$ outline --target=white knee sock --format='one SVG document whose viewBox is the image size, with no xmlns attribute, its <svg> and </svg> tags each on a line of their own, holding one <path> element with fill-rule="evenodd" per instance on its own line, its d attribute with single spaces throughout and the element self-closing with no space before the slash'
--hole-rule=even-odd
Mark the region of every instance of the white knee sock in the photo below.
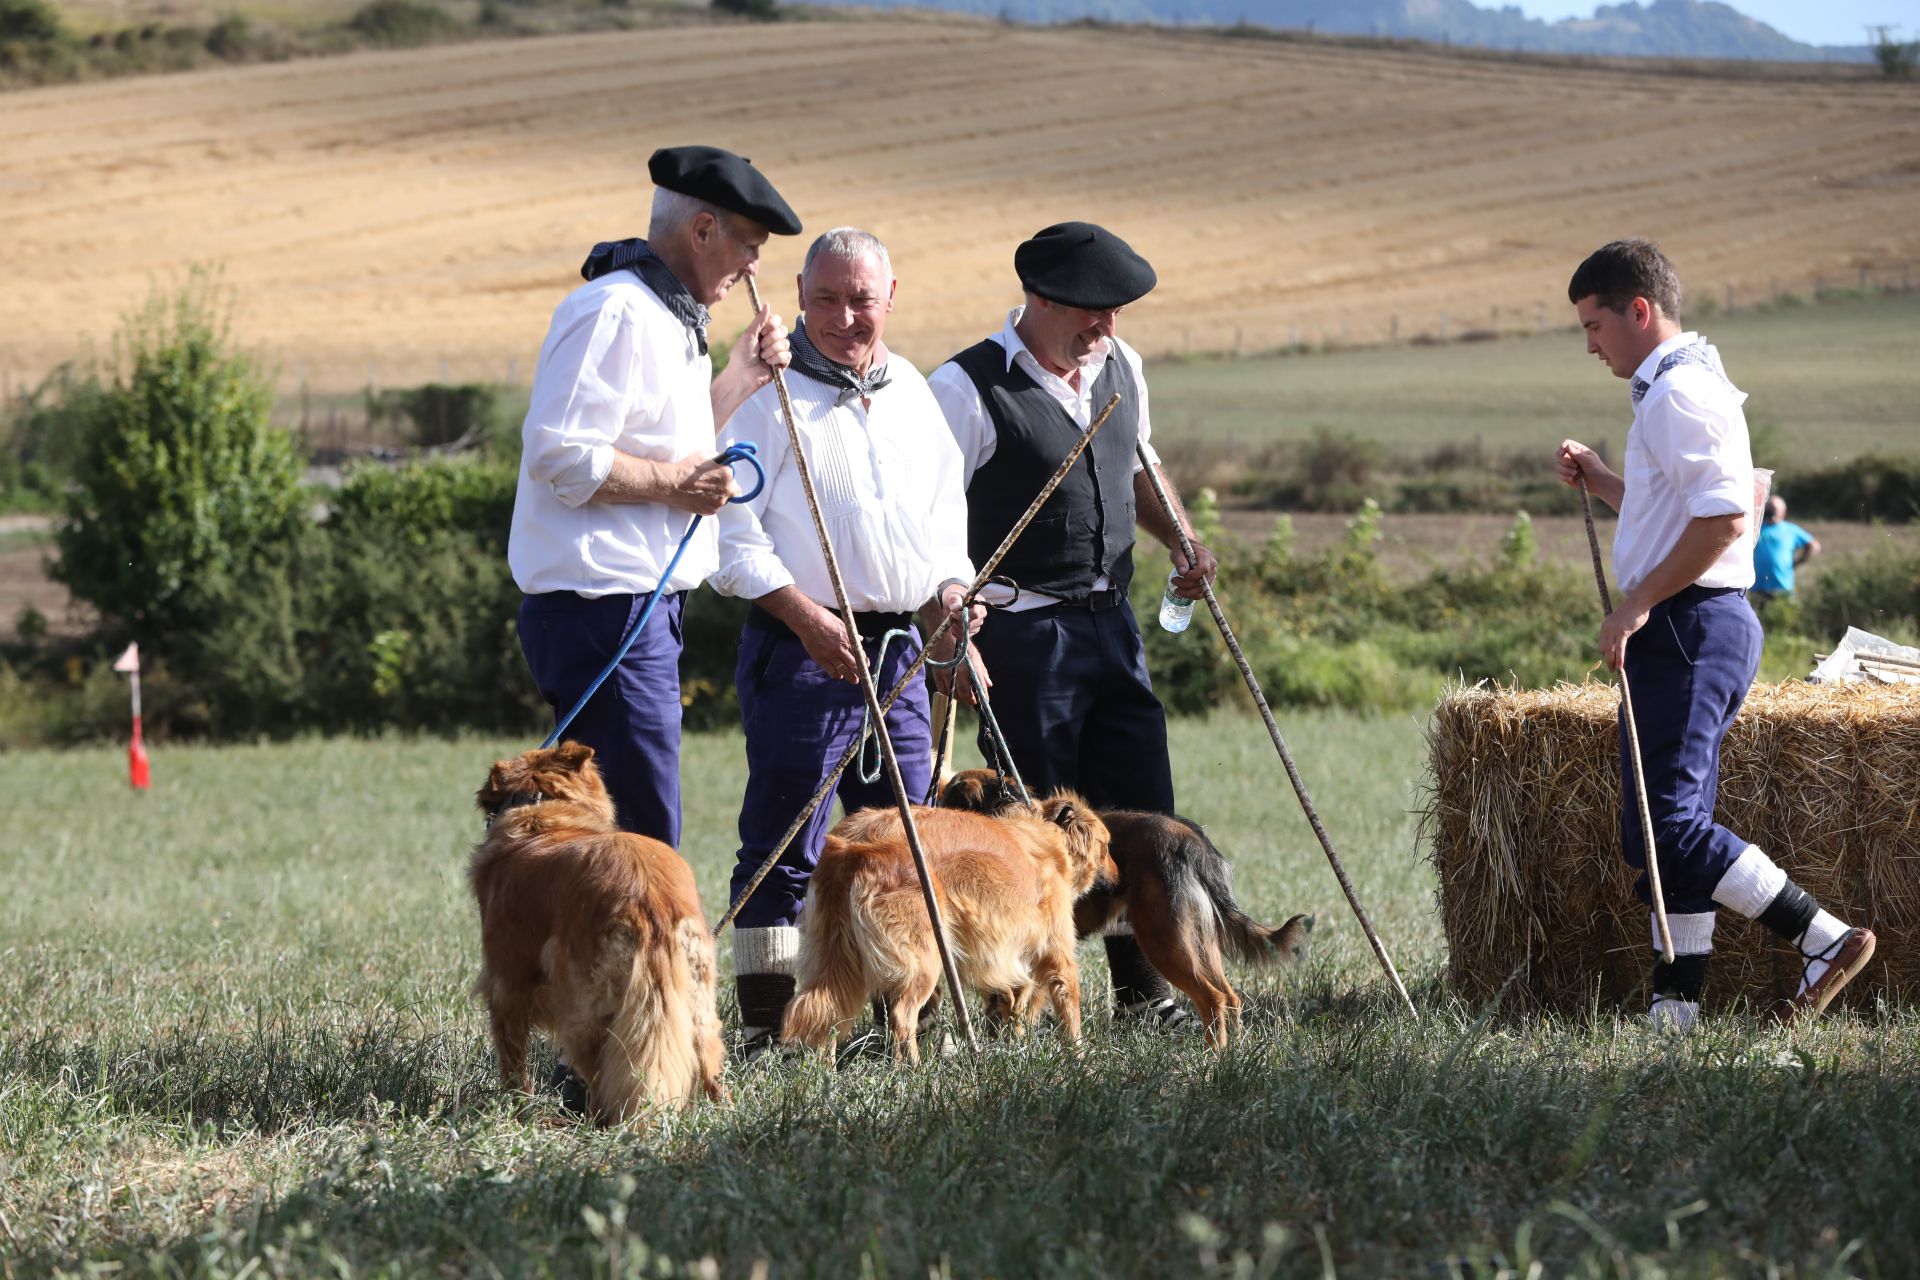
<svg viewBox="0 0 1920 1280">
<path fill-rule="evenodd" d="M 734 936 L 734 967 L 736 978 L 749 980 L 741 984 L 743 1032 L 750 1037 L 760 1031 L 778 1030 L 777 1026 L 764 1025 L 773 1014 L 776 1006 L 784 1007 L 784 994 L 791 992 L 791 980 L 796 968 L 800 931 L 792 925 L 760 928 L 736 928 Z M 775 975 L 788 979 L 781 996 L 750 1000 L 763 1008 L 751 1009 L 745 1007 L 750 1001 L 749 987 L 754 979 Z"/>
<path fill-rule="evenodd" d="M 1765 852 L 1750 844 L 1723 876 L 1711 893 L 1712 900 L 1749 919 L 1757 918 L 1772 903 L 1787 883 L 1787 875 Z"/>
<path fill-rule="evenodd" d="M 1800 990 L 1804 991 L 1823 976 L 1830 966 L 1828 961 L 1819 957 L 1828 954 L 1849 931 L 1849 926 L 1821 908 L 1816 914 L 1806 931 L 1796 942 L 1796 946 L 1806 960 Z"/>
<path fill-rule="evenodd" d="M 1668 923 L 1676 957 L 1711 955 L 1713 934 L 1717 916 L 1716 911 L 1668 916 Z M 1653 996 L 1649 1017 L 1654 1028 L 1661 1031 L 1684 1032 L 1692 1030 L 1699 1020 L 1699 1001 L 1680 995 L 1656 992 Z M 1657 955 L 1661 949 L 1657 917 L 1650 911 L 1649 922 L 1652 944 Z"/>
</svg>

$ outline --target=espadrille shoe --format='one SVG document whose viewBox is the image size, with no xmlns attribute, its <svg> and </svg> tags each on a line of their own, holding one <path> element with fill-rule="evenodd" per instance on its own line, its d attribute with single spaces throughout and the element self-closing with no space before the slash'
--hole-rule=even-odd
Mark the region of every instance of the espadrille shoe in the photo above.
<svg viewBox="0 0 1920 1280">
<path fill-rule="evenodd" d="M 1808 965 L 1816 961 L 1825 962 L 1826 968 L 1819 978 L 1804 984 L 1798 995 L 1780 1006 L 1777 1017 L 1784 1026 L 1820 1015 L 1838 994 L 1870 961 L 1875 951 L 1877 939 L 1870 929 L 1858 927 L 1851 929 L 1823 953 L 1805 958 Z"/>
</svg>

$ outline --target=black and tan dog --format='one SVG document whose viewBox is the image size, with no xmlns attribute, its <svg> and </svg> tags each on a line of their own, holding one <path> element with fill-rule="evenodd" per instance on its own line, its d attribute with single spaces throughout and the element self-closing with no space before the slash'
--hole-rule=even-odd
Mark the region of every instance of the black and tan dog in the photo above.
<svg viewBox="0 0 1920 1280">
<path fill-rule="evenodd" d="M 1080 938 L 1099 932 L 1125 917 L 1145 957 L 1172 985 L 1190 998 L 1204 1023 L 1209 1043 L 1220 1050 L 1239 1026 L 1242 1000 L 1226 977 L 1223 952 L 1253 964 L 1293 963 L 1302 955 L 1313 918 L 1297 914 L 1277 929 L 1265 927 L 1244 913 L 1233 898 L 1230 865 L 1198 825 L 1186 819 L 1147 812 L 1118 810 L 1099 813 L 1109 833 L 1109 852 L 1117 877 L 1096 881 L 1074 904 L 1074 924 Z M 1025 807 L 1017 794 L 990 769 L 973 769 L 954 775 L 940 791 L 940 806 L 983 813 L 1012 813 Z"/>
</svg>

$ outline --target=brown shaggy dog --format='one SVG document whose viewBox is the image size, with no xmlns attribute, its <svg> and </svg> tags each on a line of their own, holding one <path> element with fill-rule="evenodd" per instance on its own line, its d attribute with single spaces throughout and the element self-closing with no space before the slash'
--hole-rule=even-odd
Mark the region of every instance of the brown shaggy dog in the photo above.
<svg viewBox="0 0 1920 1280">
<path fill-rule="evenodd" d="M 590 746 L 564 743 L 496 763 L 475 799 L 489 821 L 487 835 L 473 852 L 469 877 L 480 911 L 483 961 L 475 990 L 487 1002 L 503 1083 L 526 1089 L 529 1029 L 541 1027 L 555 1039 L 562 1057 L 587 1084 L 589 1114 L 601 1125 L 633 1120 L 651 1107 L 684 1107 L 702 1097 L 724 1102 L 724 1053 L 715 1001 L 715 952 L 690 869 L 670 846 L 619 830 Z"/>
<path fill-rule="evenodd" d="M 1226 976 L 1222 950 L 1252 964 L 1293 963 L 1303 952 L 1313 918 L 1297 914 L 1276 930 L 1248 918 L 1232 897 L 1230 866 L 1198 825 L 1186 819 L 1147 812 L 1107 811 L 1100 815 L 1109 830 L 1116 878 L 1096 884 L 1074 904 L 1075 927 L 1082 938 L 1125 916 L 1147 960 L 1194 1003 L 1212 1046 L 1219 1050 L 1239 1028 L 1242 1002 Z M 1018 812 L 1023 803 L 990 769 L 973 769 L 954 775 L 940 792 L 941 805 L 958 810 L 992 813 Z"/>
<path fill-rule="evenodd" d="M 1019 1030 L 1044 990 L 1069 1044 L 1080 1039 L 1080 994 L 1072 913 L 1074 900 L 1100 877 L 1112 875 L 1105 825 L 1079 797 L 1063 792 L 1038 807 L 1038 814 L 1000 817 L 929 808 L 913 810 L 961 983 L 988 994 L 994 1007 Z M 827 1050 L 875 994 L 886 1001 L 896 1058 L 919 1062 L 916 1034 L 923 1005 L 937 993 L 943 974 L 925 902 L 897 810 L 874 809 L 853 815 L 832 831 L 809 885 L 802 919 L 796 990 L 783 1022 L 782 1040 Z"/>
</svg>

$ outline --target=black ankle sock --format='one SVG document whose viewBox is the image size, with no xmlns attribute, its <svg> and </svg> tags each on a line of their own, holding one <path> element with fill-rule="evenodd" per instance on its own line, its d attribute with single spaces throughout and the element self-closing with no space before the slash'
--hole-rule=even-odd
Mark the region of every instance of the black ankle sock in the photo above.
<svg viewBox="0 0 1920 1280">
<path fill-rule="evenodd" d="M 1698 1003 L 1703 989 L 1709 956 L 1705 954 L 1692 955 L 1678 955 L 1670 965 L 1663 960 L 1656 961 L 1652 981 L 1652 994 Z"/>
<path fill-rule="evenodd" d="M 746 1027 L 779 1029 L 787 1006 L 795 991 L 795 977 L 784 974 L 744 974 L 735 976 L 742 1023 Z"/>
<path fill-rule="evenodd" d="M 1818 912 L 1818 905 L 1811 896 L 1789 879 L 1781 890 L 1757 918 L 1761 924 L 1780 937 L 1790 942 L 1796 942 L 1806 931 Z"/>
<path fill-rule="evenodd" d="M 1147 961 L 1136 940 L 1131 934 L 1108 935 L 1103 938 L 1112 978 L 1116 1005 L 1122 1007 L 1171 997 L 1172 990 L 1164 977 Z"/>
</svg>

